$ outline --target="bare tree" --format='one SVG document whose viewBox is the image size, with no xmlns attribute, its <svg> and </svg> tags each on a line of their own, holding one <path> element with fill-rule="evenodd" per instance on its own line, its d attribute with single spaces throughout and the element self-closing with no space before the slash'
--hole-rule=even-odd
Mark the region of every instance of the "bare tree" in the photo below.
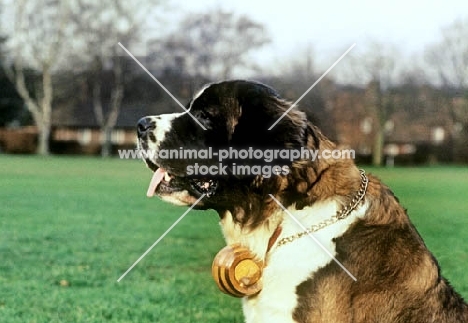
<svg viewBox="0 0 468 323">
<path fill-rule="evenodd" d="M 431 45 L 426 48 L 426 61 L 434 68 L 441 83 L 445 86 L 459 88 L 468 87 L 468 19 L 464 20 L 458 20 L 441 30 L 441 39 L 436 43 Z"/>
<path fill-rule="evenodd" d="M 144 16 L 149 14 L 148 8 L 155 8 L 160 1 L 155 0 L 137 1 L 111 0 L 96 1 L 90 0 L 77 0 L 73 15 L 76 28 L 76 34 L 79 39 L 82 56 L 78 58 L 79 64 L 91 71 L 93 78 L 91 82 L 93 109 L 96 120 L 101 129 L 102 144 L 101 155 L 105 157 L 110 155 L 112 146 L 111 135 L 120 113 L 124 92 L 126 76 L 124 72 L 122 53 L 118 45 L 118 41 L 128 46 L 133 43 L 137 43 L 141 40 L 140 36 L 141 32 L 146 25 Z M 110 71 L 112 75 L 112 84 L 104 84 L 103 75 L 106 71 Z M 110 87 L 110 93 L 108 98 L 104 98 L 103 86 Z M 104 100 L 109 102 L 108 107 L 103 104 Z"/>
<path fill-rule="evenodd" d="M 191 14 L 183 20 L 180 27 L 175 33 L 168 36 L 163 42 L 159 43 L 161 52 L 176 59 L 175 64 L 181 64 L 183 69 L 192 76 L 201 76 L 208 79 L 226 79 L 232 76 L 234 69 L 241 67 L 249 69 L 257 68 L 248 59 L 250 53 L 266 44 L 270 41 L 263 26 L 245 16 L 238 16 L 231 12 L 227 12 L 220 9 L 216 9 L 205 13 L 197 14 Z"/>
<path fill-rule="evenodd" d="M 53 93 L 53 71 L 60 63 L 60 56 L 64 43 L 69 10 L 67 2 L 56 0 L 48 1 L 45 6 L 41 1 L 18 0 L 13 3 L 14 16 L 13 29 L 8 42 L 8 52 L 10 60 L 4 61 L 3 67 L 5 68 L 6 74 L 15 87 L 31 114 L 39 132 L 38 153 L 44 155 L 49 154 L 49 139 L 50 135 Z M 25 77 L 25 68 L 32 68 L 38 70 L 41 76 L 40 81 L 33 85 L 34 91 L 30 91 L 26 84 Z"/>
<path fill-rule="evenodd" d="M 287 99 L 293 102 L 297 100 L 322 74 L 315 68 L 315 54 L 311 43 L 295 49 L 294 55 L 291 59 L 279 63 L 274 77 L 265 79 L 266 83 L 270 84 Z M 336 139 L 336 134 L 331 105 L 326 104 L 335 93 L 335 86 L 331 79 L 325 77 L 304 97 L 301 100 L 296 108 L 305 112 L 308 118 L 322 130 L 329 138 Z"/>
<path fill-rule="evenodd" d="M 459 97 L 453 100 L 451 105 L 450 114 L 454 124 L 454 139 L 456 140 L 455 155 L 462 155 L 466 150 L 466 144 L 468 141 L 468 18 L 464 20 L 457 20 L 452 24 L 442 29 L 441 34 L 441 39 L 436 43 L 430 46 L 426 50 L 426 60 L 438 76 L 438 80 L 444 88 L 454 90 L 459 93 Z M 468 156 L 460 156 L 466 160 Z"/>
<path fill-rule="evenodd" d="M 8 60 L 3 64 L 9 77 L 31 113 L 39 131 L 38 153 L 48 155 L 54 86 L 53 81 L 54 72 L 60 69 L 94 69 L 93 98 L 96 120 L 101 127 L 103 135 L 103 155 L 109 155 L 111 132 L 117 121 L 124 92 L 124 74 L 118 45 L 119 41 L 127 44 L 131 41 L 138 41 L 137 34 L 144 26 L 144 16 L 150 13 L 160 0 L 138 0 L 130 2 L 121 0 L 106 0 L 100 1 L 84 0 L 70 1 L 51 0 L 46 2 L 38 0 L 19 0 L 13 2 L 14 21 L 9 42 Z M 109 101 L 109 110 L 103 107 L 100 75 L 104 69 L 113 71 L 113 83 Z M 40 82 L 30 87 L 25 79 L 25 68 L 38 70 L 41 76 Z"/>
<path fill-rule="evenodd" d="M 393 107 L 393 101 L 388 89 L 395 83 L 396 71 L 396 62 L 398 54 L 394 47 L 379 42 L 373 41 L 362 51 L 350 56 L 349 60 L 350 68 L 355 75 L 355 79 L 362 81 L 363 84 L 367 84 L 366 89 L 366 106 L 368 114 L 372 117 L 373 121 L 372 130 L 373 137 L 372 158 L 372 164 L 376 166 L 382 165 L 383 159 L 383 151 L 385 139 L 385 125 L 390 118 Z"/>
</svg>

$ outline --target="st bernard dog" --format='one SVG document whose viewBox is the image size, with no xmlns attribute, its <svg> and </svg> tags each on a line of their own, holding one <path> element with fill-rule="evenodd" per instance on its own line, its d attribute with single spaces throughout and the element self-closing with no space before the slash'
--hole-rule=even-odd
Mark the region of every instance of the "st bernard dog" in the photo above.
<svg viewBox="0 0 468 323">
<path fill-rule="evenodd" d="M 337 149 L 336 145 L 328 139 L 295 108 L 288 112 L 272 129 L 268 130 L 291 105 L 268 86 L 254 82 L 238 80 L 208 84 L 188 104 L 188 112 L 148 116 L 140 119 L 137 129 L 140 149 L 156 151 L 146 156 L 145 163 L 154 173 L 149 189 L 149 196 L 154 194 L 171 203 L 190 206 L 197 202 L 195 209 L 216 209 L 227 245 L 240 245 L 250 250 L 258 262 L 264 264 L 261 280 L 262 290 L 242 298 L 246 323 L 370 323 L 429 323 L 468 322 L 468 306 L 441 275 L 437 261 L 428 249 L 394 194 L 374 176 L 365 174 L 357 168 L 351 158 L 301 158 L 292 160 L 278 156 L 268 161 L 232 155 L 219 174 L 199 174 L 186 171 L 195 165 L 220 166 L 218 157 L 162 158 L 157 152 L 188 149 L 194 151 L 232 149 L 308 149 L 320 152 Z M 269 173 L 235 172 L 235 165 L 260 166 L 262 170 L 275 170 Z"/>
</svg>

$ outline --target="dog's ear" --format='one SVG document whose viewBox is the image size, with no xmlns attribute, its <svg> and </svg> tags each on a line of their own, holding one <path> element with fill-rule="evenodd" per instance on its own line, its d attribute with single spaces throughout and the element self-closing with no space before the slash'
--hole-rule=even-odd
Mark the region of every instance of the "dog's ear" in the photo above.
<svg viewBox="0 0 468 323">
<path fill-rule="evenodd" d="M 291 103 L 283 100 L 278 100 L 276 114 L 274 117 L 273 123 L 269 126 L 270 131 L 274 137 L 278 136 L 284 138 L 288 146 L 287 148 L 298 148 L 307 146 L 308 122 L 306 114 L 298 109 L 298 107 L 293 107 L 291 110 Z M 286 138 L 284 137 L 286 133 Z"/>
<path fill-rule="evenodd" d="M 205 143 L 214 147 L 219 146 L 228 146 L 235 128 L 238 123 L 242 110 L 235 95 L 235 87 L 233 82 L 222 82 L 220 83 L 215 83 L 205 87 L 203 91 L 200 95 L 195 97 L 190 105 L 192 114 L 201 121 L 211 134 L 205 138 L 209 141 Z"/>
</svg>

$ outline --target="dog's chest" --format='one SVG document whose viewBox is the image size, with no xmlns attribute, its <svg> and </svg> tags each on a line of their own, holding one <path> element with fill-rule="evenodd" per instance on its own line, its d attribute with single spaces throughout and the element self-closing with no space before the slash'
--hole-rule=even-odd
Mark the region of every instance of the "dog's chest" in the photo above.
<svg viewBox="0 0 468 323">
<path fill-rule="evenodd" d="M 316 271 L 335 260 L 322 248 L 325 248 L 331 255 L 335 256 L 335 244 L 333 239 L 342 235 L 357 218 L 364 215 L 365 206 L 353 212 L 349 217 L 313 233 L 315 240 L 306 235 L 282 246 L 274 246 L 267 255 L 266 266 L 263 273 L 263 289 L 259 294 L 253 297 L 243 299 L 243 308 L 247 323 L 274 323 L 278 322 L 285 323 L 294 322 L 293 314 L 297 304 L 296 288 L 299 284 L 312 277 Z M 284 238 L 305 230 L 291 218 L 292 214 L 304 227 L 308 228 L 323 221 L 336 213 L 337 204 L 333 201 L 300 210 L 290 210 L 290 215 L 285 214 L 282 224 L 282 232 L 278 241 Z"/>
</svg>

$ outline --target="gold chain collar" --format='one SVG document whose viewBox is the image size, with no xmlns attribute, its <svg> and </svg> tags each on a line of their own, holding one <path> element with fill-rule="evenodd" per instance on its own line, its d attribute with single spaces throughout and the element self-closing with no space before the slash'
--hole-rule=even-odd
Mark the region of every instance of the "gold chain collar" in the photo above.
<svg viewBox="0 0 468 323">
<path fill-rule="evenodd" d="M 279 247 L 302 237 L 309 234 L 316 232 L 345 218 L 348 217 L 351 212 L 356 209 L 359 204 L 363 199 L 366 193 L 369 181 L 366 175 L 364 170 L 361 169 L 360 172 L 361 180 L 361 184 L 359 189 L 357 193 L 353 198 L 348 205 L 337 211 L 332 217 L 321 222 L 313 225 L 305 231 L 283 238 L 277 242 L 277 246 Z"/>
</svg>

